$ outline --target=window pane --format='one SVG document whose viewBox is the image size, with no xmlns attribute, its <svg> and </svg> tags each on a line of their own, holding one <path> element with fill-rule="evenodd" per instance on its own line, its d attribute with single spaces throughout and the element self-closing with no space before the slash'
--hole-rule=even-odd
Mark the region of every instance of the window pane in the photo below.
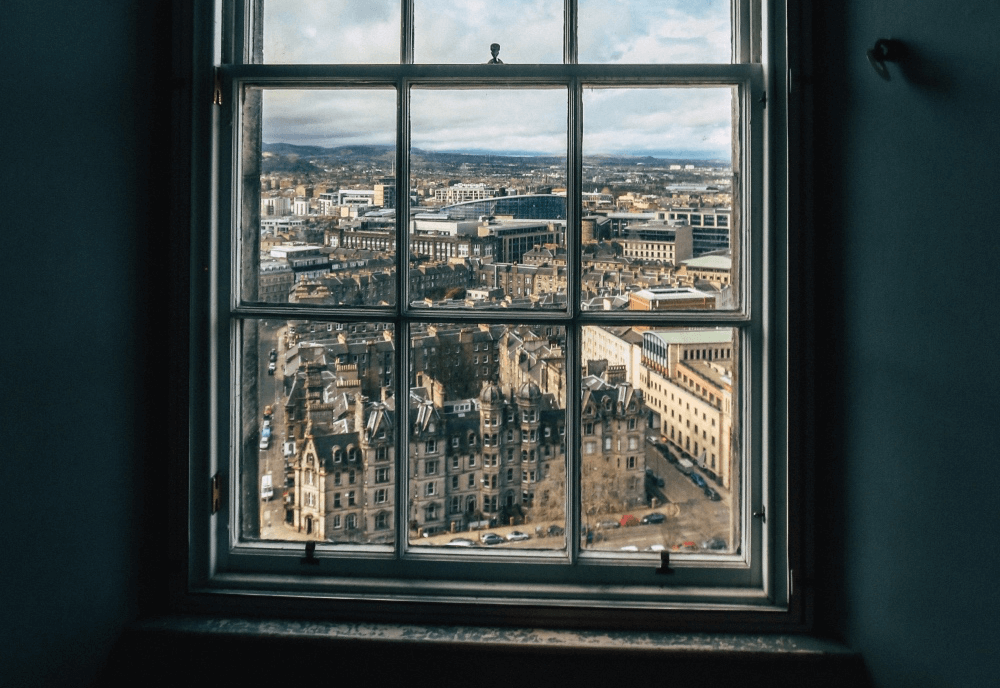
<svg viewBox="0 0 1000 688">
<path fill-rule="evenodd" d="M 735 88 L 587 89 L 584 94 L 582 245 L 583 249 L 582 298 L 585 310 L 729 310 L 739 306 L 737 226 L 734 216 L 734 163 L 738 169 L 738 151 L 734 144 L 733 107 Z"/>
<path fill-rule="evenodd" d="M 416 63 L 486 63 L 492 61 L 491 44 L 498 44 L 501 49 L 496 57 L 503 63 L 518 64 L 561 63 L 563 59 L 563 0 L 506 0 L 502 2 L 470 3 L 466 0 L 414 0 L 414 58 Z"/>
<path fill-rule="evenodd" d="M 410 248 L 415 262 L 410 276 L 412 303 L 438 307 L 471 307 L 565 308 L 566 158 L 566 92 L 562 90 L 474 90 L 452 91 L 414 89 L 412 95 L 411 174 L 419 205 L 411 209 Z"/>
<path fill-rule="evenodd" d="M 244 262 L 243 298 L 248 301 L 328 305 L 392 305 L 395 301 L 395 166 L 396 92 L 391 90 L 310 90 L 248 89 L 261 101 L 261 142 L 244 137 L 244 168 L 260 169 L 259 233 L 252 231 L 244 217 Z M 245 117 L 247 128 L 255 126 L 256 119 Z M 256 188 L 244 188 L 245 195 L 255 196 Z M 244 202 L 244 213 L 255 210 Z M 253 245 L 259 235 L 259 249 Z"/>
<path fill-rule="evenodd" d="M 743 460 L 739 445 L 739 418 L 736 414 L 738 331 L 728 328 L 704 329 L 611 327 L 584 327 L 582 341 L 584 372 L 581 420 L 583 545 L 592 549 L 626 551 L 686 551 L 733 552 L 739 540 L 739 488 Z"/>
<path fill-rule="evenodd" d="M 268 63 L 304 64 L 319 63 L 397 63 L 400 56 L 400 0 L 264 0 L 263 5 L 263 62 Z"/>
<path fill-rule="evenodd" d="M 246 358 L 255 361 L 243 374 L 257 377 L 245 389 L 257 388 L 256 409 L 244 409 L 245 443 L 258 465 L 243 465 L 248 477 L 259 474 L 259 479 L 243 481 L 260 487 L 260 498 L 247 503 L 260 505 L 259 530 L 248 524 L 247 537 L 282 540 L 311 540 L 347 543 L 393 543 L 395 478 L 394 441 L 395 400 L 393 391 L 394 351 L 392 323 L 346 323 L 271 320 L 245 323 L 246 343 L 254 352 Z M 254 524 L 253 514 L 245 514 L 244 523 Z"/>
<path fill-rule="evenodd" d="M 579 0 L 579 62 L 584 63 L 729 63 L 732 57 L 731 0 Z"/>
<path fill-rule="evenodd" d="M 493 326 L 464 327 L 439 324 L 414 327 L 411 338 L 411 372 L 409 454 L 409 533 L 411 545 L 494 546 L 543 549 L 564 549 L 566 484 L 565 477 L 565 330 L 559 327 Z"/>
</svg>

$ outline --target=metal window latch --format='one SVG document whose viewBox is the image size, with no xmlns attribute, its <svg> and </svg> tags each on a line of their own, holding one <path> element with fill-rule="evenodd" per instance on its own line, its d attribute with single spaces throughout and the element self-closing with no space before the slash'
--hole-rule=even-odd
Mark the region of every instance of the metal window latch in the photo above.
<svg viewBox="0 0 1000 688">
<path fill-rule="evenodd" d="M 655 570 L 655 574 L 673 574 L 674 570 L 669 566 L 669 552 L 665 550 L 660 552 L 661 558 L 660 567 Z"/>
<path fill-rule="evenodd" d="M 305 551 L 305 557 L 300 558 L 300 563 L 306 565 L 320 565 L 320 560 L 315 557 L 316 542 L 312 541 L 306 542 Z"/>
<path fill-rule="evenodd" d="M 752 518 L 760 518 L 762 523 L 766 523 L 766 508 L 762 506 L 760 510 L 752 513 Z"/>
<path fill-rule="evenodd" d="M 216 67 L 214 74 L 213 104 L 221 106 L 222 104 L 222 93 L 221 78 L 219 70 Z"/>
<path fill-rule="evenodd" d="M 217 473 L 211 478 L 211 513 L 216 514 L 221 508 L 221 494 L 222 490 L 221 485 L 221 475 Z"/>
<path fill-rule="evenodd" d="M 759 101 L 762 105 L 762 106 L 765 110 L 767 106 L 767 94 L 765 90 L 761 95 Z"/>
</svg>

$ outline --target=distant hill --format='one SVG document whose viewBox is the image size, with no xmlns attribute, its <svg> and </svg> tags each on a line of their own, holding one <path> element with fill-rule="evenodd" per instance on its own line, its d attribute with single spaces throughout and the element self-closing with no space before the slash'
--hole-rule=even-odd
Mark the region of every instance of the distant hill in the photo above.
<svg viewBox="0 0 1000 688">
<path fill-rule="evenodd" d="M 278 142 L 262 144 L 264 152 L 273 154 L 264 158 L 263 169 L 264 174 L 275 172 L 320 173 L 324 166 L 329 167 L 338 164 L 367 161 L 378 161 L 387 166 L 392 166 L 395 148 L 391 145 L 353 145 L 334 147 L 309 146 Z M 457 167 L 463 164 L 478 166 L 489 165 L 521 165 L 544 166 L 565 164 L 565 156 L 556 156 L 502 153 L 485 151 L 430 151 L 414 148 L 412 154 L 414 164 L 449 167 Z M 605 166 L 635 166 L 664 167 L 671 164 L 726 165 L 726 161 L 692 157 L 683 157 L 669 154 L 662 157 L 647 155 L 636 156 L 622 155 L 590 155 L 585 158 L 585 164 Z"/>
</svg>

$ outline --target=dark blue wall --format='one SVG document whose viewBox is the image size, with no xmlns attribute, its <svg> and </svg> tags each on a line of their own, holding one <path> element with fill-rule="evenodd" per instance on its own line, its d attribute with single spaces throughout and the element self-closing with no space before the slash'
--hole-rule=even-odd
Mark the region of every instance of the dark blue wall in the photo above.
<svg viewBox="0 0 1000 688">
<path fill-rule="evenodd" d="M 817 232 L 818 396 L 823 406 L 815 443 L 817 480 L 817 628 L 859 649 L 879 686 L 976 686 L 993 684 L 999 612 L 993 574 L 998 569 L 997 522 L 997 358 L 995 353 L 997 274 L 996 211 L 999 90 L 995 82 L 1000 6 L 991 0 L 849 0 L 815 4 L 815 224 L 802 230 Z M 6 344 L 3 470 L 8 495 L 4 604 L 0 658 L 0 684 L 13 685 L 85 684 L 95 675 L 127 622 L 154 605 L 144 587 L 156 579 L 137 552 L 162 537 L 162 504 L 137 497 L 162 480 L 165 395 L 170 384 L 163 361 L 163 323 L 150 309 L 164 307 L 165 247 L 169 148 L 165 143 L 170 37 L 167 1 L 66 3 L 7 0 L 0 25 L 3 72 L 2 143 L 6 259 L 3 270 Z M 903 39 L 912 51 L 888 83 L 876 78 L 863 53 L 880 35 Z"/>
<path fill-rule="evenodd" d="M 998 228 L 999 89 L 995 77 L 1000 58 L 995 32 L 1000 23 L 1000 2 L 980 0 L 953 3 L 942 0 L 853 0 L 841 3 L 813 3 L 816 13 L 816 169 L 820 304 L 817 340 L 824 355 L 818 396 L 828 409 L 817 441 L 821 620 L 863 654 L 878 686 L 996 686 L 994 650 L 998 641 L 998 479 L 996 433 L 1000 419 L 997 358 Z M 891 82 L 878 78 L 864 55 L 879 36 L 904 40 L 909 53 L 899 65 L 889 64 Z"/>
<path fill-rule="evenodd" d="M 163 72 L 169 65 L 169 12 L 165 2 L 50 2 L 7 0 L 0 15 L 2 188 L 8 201 L 3 216 L 3 411 L 4 554 L 0 556 L 4 599 L 0 614 L 0 684 L 9 686 L 87 683 L 139 607 L 140 567 L 137 552 L 149 528 L 139 487 L 155 443 L 164 376 L 155 354 L 163 337 L 154 333 L 149 308 L 163 308 L 158 281 L 166 278 L 152 251 L 162 249 L 168 148 L 160 143 L 168 124 Z"/>
</svg>

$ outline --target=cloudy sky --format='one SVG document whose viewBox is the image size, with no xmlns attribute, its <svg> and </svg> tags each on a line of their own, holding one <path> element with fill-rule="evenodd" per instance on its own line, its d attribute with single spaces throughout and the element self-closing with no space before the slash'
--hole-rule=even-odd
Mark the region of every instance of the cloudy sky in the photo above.
<svg viewBox="0 0 1000 688">
<path fill-rule="evenodd" d="M 589 90 L 584 95 L 584 154 L 617 153 L 724 159 L 730 153 L 730 89 L 693 89 Z M 557 90 L 491 90 L 437 91 L 422 89 L 413 92 L 411 130 L 413 146 L 428 150 L 477 151 L 564 155 L 566 150 L 566 91 Z M 729 0 L 579 0 L 580 62 L 729 62 L 730 46 Z M 468 63 L 488 61 L 490 43 L 501 43 L 501 59 L 509 63 L 562 62 L 562 0 L 414 0 L 415 60 L 422 63 Z M 266 0 L 264 62 L 283 63 L 397 62 L 399 53 L 399 0 Z M 396 98 L 392 91 L 270 91 L 264 94 L 264 141 L 329 146 L 357 143 L 394 143 Z"/>
</svg>

